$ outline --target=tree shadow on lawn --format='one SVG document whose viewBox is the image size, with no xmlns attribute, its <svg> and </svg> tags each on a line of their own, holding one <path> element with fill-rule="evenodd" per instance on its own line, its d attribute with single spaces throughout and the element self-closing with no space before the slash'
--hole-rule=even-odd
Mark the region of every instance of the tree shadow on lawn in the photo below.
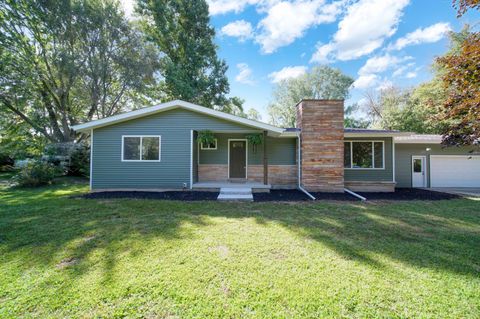
<svg viewBox="0 0 480 319">
<path fill-rule="evenodd" d="M 477 202 L 466 200 L 455 200 L 431 202 L 414 201 L 398 203 L 304 203 L 300 204 L 270 203 L 246 203 L 190 202 L 143 200 L 98 200 L 72 199 L 65 196 L 51 196 L 51 190 L 42 195 L 41 191 L 19 199 L 14 196 L 2 196 L 6 203 L 0 205 L 0 253 L 12 253 L 24 249 L 32 255 L 22 265 L 26 269 L 39 262 L 45 265 L 58 265 L 61 261 L 73 258 L 79 262 L 70 270 L 71 276 L 78 276 L 88 271 L 89 266 L 80 262 L 99 247 L 103 253 L 104 280 L 110 280 L 119 252 L 133 254 L 140 253 L 127 245 L 132 239 L 146 245 L 157 239 L 170 240 L 188 240 L 197 236 L 196 229 L 210 225 L 215 218 L 240 219 L 254 219 L 258 225 L 266 227 L 270 223 L 276 223 L 296 234 L 323 244 L 345 258 L 378 268 L 388 267 L 372 255 L 379 254 L 413 266 L 447 271 L 477 278 L 480 272 L 480 206 Z"/>
</svg>

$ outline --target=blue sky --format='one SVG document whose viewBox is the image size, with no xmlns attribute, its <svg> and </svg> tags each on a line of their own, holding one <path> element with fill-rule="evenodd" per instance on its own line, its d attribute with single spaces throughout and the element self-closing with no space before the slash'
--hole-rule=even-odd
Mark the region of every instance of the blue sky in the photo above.
<svg viewBox="0 0 480 319">
<path fill-rule="evenodd" d="M 430 66 L 434 58 L 447 50 L 448 42 L 446 35 L 447 30 L 459 31 L 465 23 L 474 24 L 479 21 L 478 12 L 470 13 L 458 20 L 449 0 L 262 0 L 209 0 L 211 21 L 217 32 L 216 41 L 219 47 L 219 56 L 225 60 L 229 66 L 228 74 L 232 96 L 238 96 L 244 99 L 246 108 L 255 108 L 260 112 L 264 121 L 268 121 L 266 108 L 271 99 L 272 87 L 281 79 L 297 76 L 318 64 L 328 64 L 341 70 L 356 80 L 349 103 L 361 100 L 367 90 L 377 90 L 383 86 L 393 85 L 403 87 L 413 86 L 431 78 Z M 128 15 L 132 0 L 124 0 L 123 3 Z"/>
</svg>

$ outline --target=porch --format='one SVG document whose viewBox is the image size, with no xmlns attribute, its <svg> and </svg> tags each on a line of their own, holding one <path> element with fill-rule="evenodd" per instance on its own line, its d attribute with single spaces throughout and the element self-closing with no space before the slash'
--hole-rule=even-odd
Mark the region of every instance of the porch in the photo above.
<svg viewBox="0 0 480 319">
<path fill-rule="evenodd" d="M 204 146 L 197 142 L 199 131 L 192 131 L 193 142 L 192 149 L 192 189 L 212 189 L 244 187 L 251 188 L 255 191 L 264 191 L 273 188 L 295 188 L 297 183 L 296 138 L 283 138 L 268 136 L 268 132 L 264 131 L 238 132 L 212 131 L 216 142 Z M 258 134 L 262 137 L 262 144 L 254 145 L 250 142 L 249 135 Z"/>
</svg>

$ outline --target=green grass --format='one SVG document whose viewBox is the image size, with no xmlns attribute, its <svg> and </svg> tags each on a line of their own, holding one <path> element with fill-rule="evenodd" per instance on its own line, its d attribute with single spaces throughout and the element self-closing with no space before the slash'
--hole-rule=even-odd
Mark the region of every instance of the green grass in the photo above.
<svg viewBox="0 0 480 319">
<path fill-rule="evenodd" d="M 293 204 L 277 203 L 256 203 L 242 204 L 207 202 L 203 203 L 137 200 L 88 200 L 69 197 L 87 191 L 86 183 L 62 178 L 56 185 L 35 189 L 0 188 L 0 318 L 30 317 L 43 318 L 76 317 L 183 318 L 444 318 L 480 318 L 480 202 L 466 199 L 433 202 L 351 203 L 322 202 Z"/>
</svg>

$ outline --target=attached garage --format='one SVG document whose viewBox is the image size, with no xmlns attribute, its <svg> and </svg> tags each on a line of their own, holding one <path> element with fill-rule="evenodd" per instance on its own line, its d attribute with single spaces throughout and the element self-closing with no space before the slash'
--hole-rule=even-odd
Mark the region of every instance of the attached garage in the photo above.
<svg viewBox="0 0 480 319">
<path fill-rule="evenodd" d="M 430 177 L 431 187 L 480 187 L 480 156 L 458 155 L 430 155 Z"/>
<path fill-rule="evenodd" d="M 480 148 L 476 146 L 450 147 L 442 147 L 441 142 L 441 136 L 437 135 L 413 135 L 407 136 L 395 137 L 395 167 L 396 187 L 402 188 L 419 187 L 480 187 Z"/>
</svg>

